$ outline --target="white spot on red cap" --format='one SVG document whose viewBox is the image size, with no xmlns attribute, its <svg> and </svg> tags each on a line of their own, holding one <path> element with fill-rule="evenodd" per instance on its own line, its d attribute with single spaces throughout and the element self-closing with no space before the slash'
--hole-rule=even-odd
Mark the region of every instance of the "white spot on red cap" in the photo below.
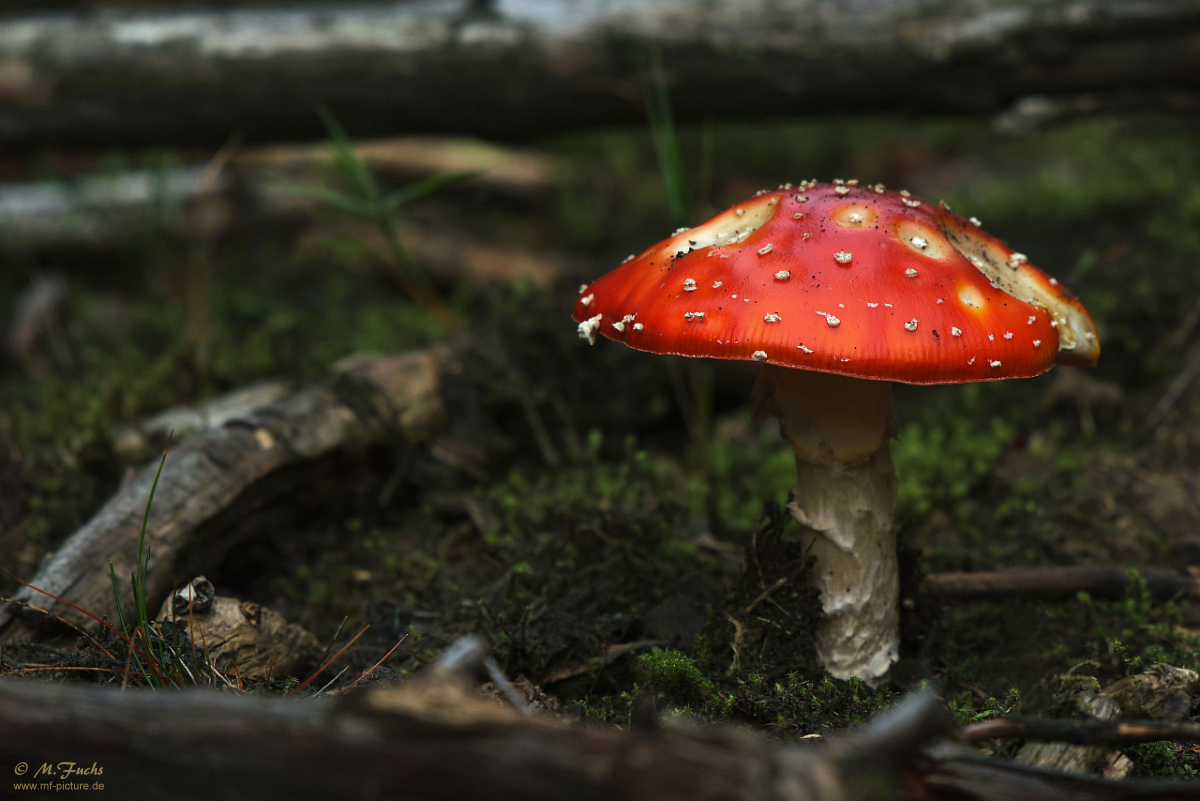
<svg viewBox="0 0 1200 801">
<path fill-rule="evenodd" d="M 923 250 L 928 247 L 928 242 L 925 238 L 917 236 L 913 236 L 911 239 L 912 244 L 916 247 Z"/>
<path fill-rule="evenodd" d="M 633 326 L 633 330 L 639 332 L 643 330 L 645 326 L 641 323 L 635 323 Z"/>
<path fill-rule="evenodd" d="M 779 314 L 775 313 L 768 313 L 764 318 L 764 322 L 769 323 L 777 323 L 782 322 L 782 318 Z"/>
<path fill-rule="evenodd" d="M 1013 333 L 1011 332 L 1006 332 L 1004 335 L 1004 339 L 1009 340 L 1013 339 Z"/>
<path fill-rule="evenodd" d="M 590 345 L 595 343 L 596 332 L 600 325 L 602 318 L 602 314 L 599 314 L 578 324 L 578 328 L 579 338 L 588 340 Z"/>
<path fill-rule="evenodd" d="M 1042 340 L 1035 339 L 1032 343 L 1035 348 L 1036 348 L 1040 347 L 1041 341 Z"/>
<path fill-rule="evenodd" d="M 689 278 L 684 281 L 684 290 L 688 292 L 694 292 L 697 288 L 697 282 L 693 279 Z"/>
<path fill-rule="evenodd" d="M 712 288 L 716 289 L 720 288 L 723 284 L 723 282 L 721 281 L 714 281 Z"/>
<path fill-rule="evenodd" d="M 982 223 L 977 217 L 973 216 L 969 218 L 969 222 L 977 227 L 981 227 Z"/>
<path fill-rule="evenodd" d="M 919 321 L 915 318 L 908 322 L 904 323 L 904 327 L 907 331 L 911 332 L 915 332 L 917 330 Z"/>
<path fill-rule="evenodd" d="M 848 252 L 839 250 L 838 252 L 834 254 L 834 259 L 840 264 L 848 264 L 852 258 L 852 254 Z"/>
<path fill-rule="evenodd" d="M 806 354 L 810 354 L 814 352 L 814 350 L 807 347 L 803 344 L 800 344 L 796 347 L 801 350 Z"/>
<path fill-rule="evenodd" d="M 768 243 L 768 244 L 761 248 L 757 251 L 758 255 L 763 256 L 771 252 L 773 248 L 772 244 Z"/>
<path fill-rule="evenodd" d="M 1002 366 L 1002 362 L 998 360 L 994 360 L 989 362 L 990 366 L 994 369 Z"/>
<path fill-rule="evenodd" d="M 688 312 L 684 314 L 686 320 L 702 320 L 706 317 L 704 312 Z"/>
<path fill-rule="evenodd" d="M 952 335 L 956 337 L 962 337 L 963 332 L 960 328 L 956 327 L 952 327 L 951 330 Z"/>
<path fill-rule="evenodd" d="M 785 280 L 789 279 L 791 275 L 790 271 L 785 270 L 781 270 L 774 274 L 774 278 L 778 280 Z"/>
<path fill-rule="evenodd" d="M 913 268 L 909 268 L 905 270 L 905 275 L 910 278 L 918 276 L 918 271 Z"/>
<path fill-rule="evenodd" d="M 758 350 L 760 351 L 755 351 L 752 355 L 752 359 L 756 361 L 765 361 L 769 359 L 768 354 L 764 351 Z"/>
<path fill-rule="evenodd" d="M 585 308 L 592 302 L 594 298 L 594 294 L 581 298 L 580 302 Z"/>
</svg>

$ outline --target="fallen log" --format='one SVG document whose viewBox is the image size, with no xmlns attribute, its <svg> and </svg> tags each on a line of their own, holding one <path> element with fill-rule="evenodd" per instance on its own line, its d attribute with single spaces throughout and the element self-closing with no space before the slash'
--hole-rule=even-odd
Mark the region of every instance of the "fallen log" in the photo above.
<svg viewBox="0 0 1200 801">
<path fill-rule="evenodd" d="M 948 716 L 931 692 L 910 699 L 856 733 L 831 737 L 827 745 L 814 748 L 783 744 L 743 731 L 665 723 L 627 731 L 565 723 L 543 716 L 532 716 L 481 695 L 457 677 L 435 672 L 396 687 L 307 702 L 198 691 L 178 693 L 128 692 L 29 682 L 0 681 L 0 769 L 8 783 L 15 772 L 50 792 L 54 782 L 99 783 L 115 797 L 208 801 L 223 797 L 314 799 L 400 799 L 430 801 L 485 797 L 524 801 L 625 798 L 700 801 L 735 798 L 757 801 L 854 801 L 889 798 L 911 801 L 994 801 L 998 799 L 1139 799 L 1161 801 L 1198 797 L 1194 788 L 1179 782 L 1106 782 L 989 759 L 933 740 L 954 731 Z M 65 776 L 67 766 L 85 771 Z"/>
<path fill-rule="evenodd" d="M 1117 106 L 1194 113 L 1200 105 L 1200 7 L 1192 0 L 1046 0 L 1033 5 L 991 1 L 934 4 L 923 0 L 863 0 L 851 4 L 810 0 L 624 0 L 620 2 L 428 0 L 336 6 L 304 5 L 226 10 L 156 10 L 42 14 L 0 23 L 0 151 L 63 146 L 96 148 L 195 143 L 216 147 L 237 129 L 251 142 L 293 140 L 323 135 L 312 106 L 326 102 L 356 136 L 463 132 L 495 138 L 528 138 L 568 129 L 645 121 L 641 85 L 650 49 L 662 51 L 676 120 L 782 117 L 827 112 L 901 112 L 995 114 L 1023 98 L 1046 98 L 1036 109 L 1017 108 L 1020 119 L 1065 113 L 1092 113 Z"/>
<path fill-rule="evenodd" d="M 203 570 L 245 533 L 236 523 L 246 511 L 286 496 L 308 469 L 341 454 L 395 441 L 416 441 L 428 435 L 440 423 L 444 413 L 440 391 L 441 358 L 430 352 L 411 352 L 397 355 L 346 360 L 326 384 L 304 388 L 200 432 L 172 450 L 166 462 L 149 516 L 146 542 L 152 553 L 146 580 L 149 604 L 157 606 L 174 585 Z M 28 583 L 101 616 L 117 617 L 109 566 L 111 559 L 126 604 L 131 600 L 128 579 L 137 564 L 140 530 L 158 463 L 146 466 L 60 547 Z M 39 638 L 48 633 L 41 628 L 50 619 L 30 609 L 11 605 L 0 611 L 0 642 Z M 77 625 L 90 626 L 93 621 L 69 607 L 23 587 L 14 599 L 39 606 Z"/>
<path fill-rule="evenodd" d="M 1128 571 L 1124 568 L 1077 566 L 1071 567 L 1025 568 L 986 572 L 951 572 L 928 574 L 919 584 L 919 593 L 933 597 L 960 600 L 984 600 L 1016 597 L 1048 600 L 1072 598 L 1084 591 L 1097 598 L 1120 599 L 1125 597 L 1131 581 Z M 1177 599 L 1200 600 L 1200 576 L 1157 568 L 1138 569 L 1152 598 L 1159 601 Z"/>
</svg>

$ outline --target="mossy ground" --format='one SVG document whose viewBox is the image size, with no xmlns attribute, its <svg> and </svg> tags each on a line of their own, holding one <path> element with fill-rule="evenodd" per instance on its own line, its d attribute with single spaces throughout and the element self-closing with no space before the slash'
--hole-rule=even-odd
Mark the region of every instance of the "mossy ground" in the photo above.
<svg viewBox="0 0 1200 801">
<path fill-rule="evenodd" d="M 67 277 L 70 293 L 30 361 L 0 370 L 0 564 L 24 577 L 117 488 L 125 469 L 110 443 L 114 426 L 170 405 L 210 397 L 264 376 L 312 379 L 345 354 L 449 344 L 458 360 L 446 390 L 449 422 L 433 442 L 370 453 L 313 507 L 264 511 L 253 538 L 207 572 L 222 590 L 268 604 L 327 638 L 344 618 L 373 626 L 352 659 L 369 665 L 406 632 L 409 636 L 388 664 L 399 673 L 415 671 L 454 638 L 471 631 L 486 635 L 508 674 L 525 676 L 579 716 L 627 724 L 646 698 L 709 720 L 743 720 L 790 738 L 854 725 L 921 681 L 939 681 L 961 718 L 1048 708 L 1052 679 L 1081 663 L 1102 683 L 1158 659 L 1196 668 L 1200 621 L 1191 604 L 1112 601 L 936 603 L 912 592 L 923 571 L 1073 564 L 1175 566 L 1200 561 L 1200 396 L 1185 392 L 1162 423 L 1148 429 L 1149 412 L 1181 369 L 1200 320 L 1200 147 L 1193 131 L 1160 119 L 1095 119 L 1020 138 L 1000 137 L 982 123 L 831 119 L 816 122 L 718 126 L 682 132 L 685 155 L 706 153 L 696 220 L 782 180 L 842 176 L 900 186 L 974 216 L 1074 289 L 1097 320 L 1106 351 L 1098 369 L 999 384 L 897 389 L 899 510 L 905 569 L 904 659 L 896 683 L 879 691 L 826 678 L 815 664 L 810 637 L 818 603 L 802 580 L 808 565 L 779 512 L 793 480 L 791 456 L 773 430 L 751 423 L 747 403 L 753 370 L 739 363 L 710 365 L 711 374 L 603 341 L 590 348 L 577 340 L 569 314 L 574 286 L 666 234 L 670 217 L 649 138 L 638 130 L 580 134 L 537 143 L 569 166 L 551 199 L 517 201 L 466 188 L 422 201 L 411 217 L 431 230 L 560 256 L 565 266 L 556 289 L 465 282 L 444 288 L 467 327 L 454 335 L 405 297 L 354 247 L 297 248 L 293 232 L 238 231 L 214 243 L 189 233 L 185 214 L 160 214 L 118 241 L 82 246 L 7 249 L 0 278 L 0 309 L 8 311 L 33 274 L 51 270 Z M 1135 753 L 1140 771 L 1185 775 L 1198 764 L 1195 753 L 1145 747 Z M 708 383 L 707 406 L 687 400 L 688 390 Z"/>
</svg>

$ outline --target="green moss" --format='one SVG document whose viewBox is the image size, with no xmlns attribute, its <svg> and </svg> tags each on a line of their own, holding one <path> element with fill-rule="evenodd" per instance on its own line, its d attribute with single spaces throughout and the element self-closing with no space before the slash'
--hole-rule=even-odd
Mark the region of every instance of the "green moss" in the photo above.
<svg viewBox="0 0 1200 801">
<path fill-rule="evenodd" d="M 960 413 L 904 424 L 891 450 L 899 481 L 897 503 L 897 520 L 905 522 L 925 517 L 935 508 L 945 509 L 960 521 L 975 514 L 975 506 L 969 500 L 970 493 L 993 469 L 1015 431 L 1015 426 L 1001 417 L 994 417 L 984 423 L 970 413 L 979 407 L 978 388 L 969 385 L 961 390 L 963 402 L 956 406 Z"/>
<path fill-rule="evenodd" d="M 651 652 L 638 656 L 637 665 L 650 689 L 660 694 L 672 703 L 682 705 L 698 705 L 711 697 L 715 690 L 713 683 L 704 677 L 694 661 L 678 651 L 654 648 Z"/>
<path fill-rule="evenodd" d="M 1132 746 L 1127 750 L 1135 765 L 1132 775 L 1168 779 L 1196 779 L 1200 774 L 1200 753 L 1196 748 L 1178 743 L 1162 741 Z"/>
</svg>

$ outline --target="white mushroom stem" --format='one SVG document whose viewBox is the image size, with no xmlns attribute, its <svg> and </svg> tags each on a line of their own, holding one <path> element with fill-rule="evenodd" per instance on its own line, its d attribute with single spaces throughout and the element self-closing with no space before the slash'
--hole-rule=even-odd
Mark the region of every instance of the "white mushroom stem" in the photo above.
<svg viewBox="0 0 1200 801">
<path fill-rule="evenodd" d="M 888 445 L 894 431 L 890 383 L 764 365 L 754 388 L 757 415 L 779 417 L 781 433 L 795 451 L 798 479 L 794 500 L 788 507 L 802 528 L 802 536 L 816 558 L 811 580 L 820 589 L 824 615 L 817 632 L 816 650 L 826 669 L 836 678 L 856 677 L 875 687 L 898 656 L 899 629 L 898 564 L 893 523 L 897 483 Z"/>
</svg>

